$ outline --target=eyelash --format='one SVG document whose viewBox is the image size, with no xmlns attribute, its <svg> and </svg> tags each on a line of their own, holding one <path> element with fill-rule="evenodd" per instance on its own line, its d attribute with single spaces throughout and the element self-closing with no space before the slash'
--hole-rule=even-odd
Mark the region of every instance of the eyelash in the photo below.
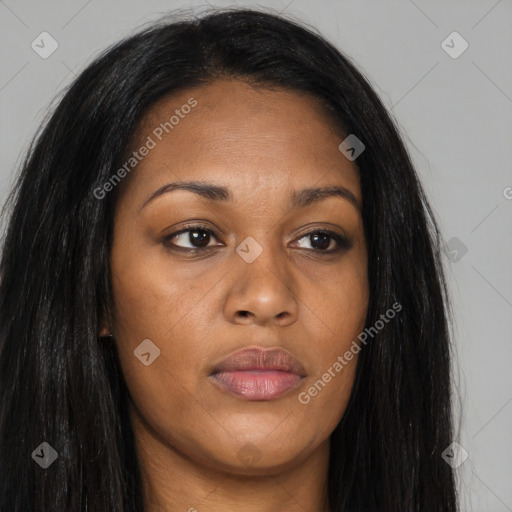
<svg viewBox="0 0 512 512">
<path fill-rule="evenodd" d="M 170 240 L 181 234 L 196 231 L 204 231 L 218 240 L 219 238 L 214 230 L 204 225 L 198 224 L 189 226 L 178 231 L 165 236 L 162 241 L 165 246 L 180 251 L 195 253 L 206 251 L 216 246 L 190 249 L 178 246 L 170 243 Z M 322 229 L 315 229 L 300 236 L 298 240 L 314 234 L 323 234 L 335 240 L 338 246 L 337 248 L 329 250 L 309 249 L 304 249 L 304 250 L 317 253 L 323 255 L 331 255 L 351 248 L 352 244 L 349 239 L 333 231 Z"/>
</svg>

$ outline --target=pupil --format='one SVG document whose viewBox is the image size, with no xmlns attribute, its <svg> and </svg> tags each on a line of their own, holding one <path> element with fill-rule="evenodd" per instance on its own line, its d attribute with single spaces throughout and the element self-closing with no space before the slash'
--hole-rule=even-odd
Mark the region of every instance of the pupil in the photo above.
<svg viewBox="0 0 512 512">
<path fill-rule="evenodd" d="M 190 235 L 191 243 L 199 242 L 200 243 L 199 247 L 206 246 L 207 246 L 209 241 L 208 239 L 210 234 L 203 230 L 195 230 L 190 232 Z M 196 237 L 197 233 L 203 233 L 204 236 L 197 236 Z M 206 240 L 206 243 L 202 243 Z"/>
<path fill-rule="evenodd" d="M 329 245 L 330 245 L 329 236 L 330 235 L 324 234 L 314 234 L 310 236 L 317 241 L 319 237 L 323 238 L 324 239 L 324 243 L 320 243 L 321 247 L 319 247 L 317 248 L 324 249 L 328 249 Z"/>
</svg>

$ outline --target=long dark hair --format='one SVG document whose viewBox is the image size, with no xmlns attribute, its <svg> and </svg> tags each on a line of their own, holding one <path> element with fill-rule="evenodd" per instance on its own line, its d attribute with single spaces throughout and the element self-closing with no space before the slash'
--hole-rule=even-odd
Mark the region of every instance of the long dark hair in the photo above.
<svg viewBox="0 0 512 512">
<path fill-rule="evenodd" d="M 109 263 L 116 190 L 100 200 L 94 194 L 119 167 L 133 131 L 149 107 L 165 95 L 227 77 L 257 85 L 307 93 L 321 100 L 342 134 L 355 134 L 366 146 L 357 160 L 363 199 L 363 223 L 367 243 L 370 296 L 366 325 L 371 327 L 396 300 L 404 309 L 360 351 L 355 381 L 348 408 L 331 437 L 328 489 L 331 511 L 450 512 L 457 510 L 453 471 L 440 455 L 452 441 L 450 347 L 451 308 L 440 255 L 441 237 L 424 192 L 395 125 L 361 71 L 313 29 L 273 13 L 244 9 L 220 9 L 177 21 L 165 18 L 108 49 L 86 68 L 70 86 L 30 147 L 7 205 L 11 207 L 1 259 L 0 294 L 0 511 L 5 512 L 84 510 L 138 512 L 143 510 L 141 479 L 127 407 L 128 394 L 113 344 L 97 340 L 103 314 L 112 310 Z M 58 451 L 58 459 L 44 471 L 32 459 L 32 452 L 44 441 Z"/>
</svg>

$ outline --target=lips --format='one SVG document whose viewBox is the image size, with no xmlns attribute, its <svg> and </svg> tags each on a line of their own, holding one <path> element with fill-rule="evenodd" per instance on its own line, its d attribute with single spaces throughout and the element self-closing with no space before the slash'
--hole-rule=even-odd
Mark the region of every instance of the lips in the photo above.
<svg viewBox="0 0 512 512">
<path fill-rule="evenodd" d="M 299 385 L 306 376 L 306 372 L 302 363 L 285 351 L 280 349 L 273 349 L 249 348 L 231 354 L 214 367 L 210 377 L 216 385 L 235 396 L 248 400 L 269 400 L 276 399 Z"/>
</svg>

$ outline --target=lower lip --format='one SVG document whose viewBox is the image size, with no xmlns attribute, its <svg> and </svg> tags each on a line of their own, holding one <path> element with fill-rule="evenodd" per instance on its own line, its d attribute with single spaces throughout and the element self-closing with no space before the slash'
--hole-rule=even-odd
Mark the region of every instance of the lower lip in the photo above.
<svg viewBox="0 0 512 512">
<path fill-rule="evenodd" d="M 215 374 L 211 376 L 214 381 L 224 389 L 237 396 L 249 400 L 271 400 L 279 397 L 295 387 L 302 381 L 303 377 L 292 373 L 281 371 L 274 371 L 254 370 L 252 371 L 241 371 L 223 372 Z"/>
</svg>

